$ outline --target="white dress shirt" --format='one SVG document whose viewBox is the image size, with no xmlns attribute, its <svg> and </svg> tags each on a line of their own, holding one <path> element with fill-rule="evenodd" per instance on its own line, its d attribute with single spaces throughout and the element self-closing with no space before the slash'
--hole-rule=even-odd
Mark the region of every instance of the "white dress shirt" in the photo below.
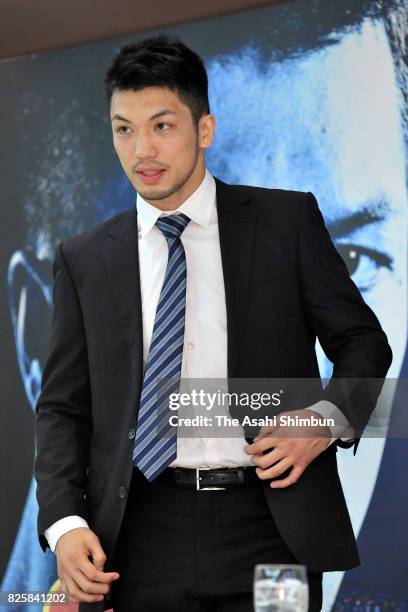
<svg viewBox="0 0 408 612">
<path fill-rule="evenodd" d="M 227 322 L 225 293 L 220 246 L 216 200 L 216 187 L 214 177 L 206 170 L 205 177 L 197 189 L 174 211 L 163 211 L 150 204 L 138 195 L 136 202 L 138 217 L 138 241 L 143 327 L 143 361 L 146 366 L 157 306 L 166 271 L 168 255 L 168 244 L 162 233 L 154 224 L 161 215 L 183 213 L 191 219 L 181 236 L 186 258 L 187 276 L 184 344 L 181 376 L 183 380 L 200 379 L 217 379 L 225 382 L 227 378 Z M 222 438 L 194 435 L 177 438 L 177 457 L 169 466 L 190 468 L 203 467 L 209 468 L 253 466 L 250 456 L 243 451 L 247 444 L 242 429 L 237 435 Z M 44 532 L 52 551 L 61 535 L 77 527 L 88 527 L 87 522 L 79 516 L 69 516 L 58 521 Z M 332 431 L 332 442 L 350 426 L 342 413 L 331 403 L 325 400 L 308 407 L 324 417 L 336 418 L 336 429 Z"/>
</svg>

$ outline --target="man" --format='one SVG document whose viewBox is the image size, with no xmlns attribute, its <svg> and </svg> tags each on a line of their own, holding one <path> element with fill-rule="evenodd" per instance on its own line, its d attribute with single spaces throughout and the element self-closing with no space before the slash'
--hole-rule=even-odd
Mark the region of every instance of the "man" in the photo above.
<svg viewBox="0 0 408 612">
<path fill-rule="evenodd" d="M 106 78 L 114 145 L 125 173 L 138 193 L 137 207 L 59 245 L 54 262 L 54 312 L 51 350 L 43 375 L 42 390 L 37 405 L 37 457 L 35 470 L 38 487 L 40 543 L 55 550 L 61 582 L 75 601 L 122 610 L 252 610 L 252 570 L 256 563 L 303 563 L 308 569 L 311 611 L 321 609 L 321 572 L 357 566 L 358 555 L 336 468 L 336 445 L 329 442 L 351 427 L 359 436 L 375 404 L 375 396 L 364 397 L 364 378 L 383 378 L 391 362 L 391 351 L 375 315 L 363 301 L 331 241 L 313 194 L 226 185 L 205 170 L 205 151 L 213 142 L 216 118 L 209 111 L 206 70 L 200 58 L 182 43 L 162 36 L 124 47 L 115 57 Z M 318 379 L 316 336 L 334 367 L 332 380 L 324 390 L 314 384 L 309 399 L 292 414 L 302 418 L 336 413 L 336 428 L 332 431 L 326 424 L 264 428 L 255 441 L 243 436 L 218 439 L 177 437 L 177 430 L 159 427 L 159 400 L 163 393 L 161 379 L 168 376 L 177 388 L 181 379 Z"/>
</svg>

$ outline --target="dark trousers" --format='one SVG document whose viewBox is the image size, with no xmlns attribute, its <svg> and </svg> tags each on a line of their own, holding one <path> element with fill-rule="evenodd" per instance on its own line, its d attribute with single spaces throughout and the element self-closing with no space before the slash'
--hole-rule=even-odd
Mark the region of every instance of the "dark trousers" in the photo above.
<svg viewBox="0 0 408 612">
<path fill-rule="evenodd" d="M 253 574 L 256 563 L 298 563 L 282 539 L 267 507 L 261 484 L 247 488 L 242 487 L 220 491 L 199 491 L 181 488 L 160 477 L 150 484 L 139 471 L 135 468 L 125 514 L 118 540 L 113 567 L 122 576 L 112 586 L 112 604 L 115 612 L 253 612 Z M 321 610 L 322 598 L 322 574 L 308 572 L 310 612 Z"/>
</svg>

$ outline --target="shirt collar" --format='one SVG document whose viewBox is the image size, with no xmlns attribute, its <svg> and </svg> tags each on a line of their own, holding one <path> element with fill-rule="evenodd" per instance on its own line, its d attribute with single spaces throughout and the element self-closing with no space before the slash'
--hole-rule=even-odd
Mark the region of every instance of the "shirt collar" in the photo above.
<svg viewBox="0 0 408 612">
<path fill-rule="evenodd" d="M 144 238 L 153 227 L 160 216 L 177 213 L 184 213 L 194 222 L 205 228 L 208 226 L 216 213 L 216 187 L 214 178 L 206 168 L 205 176 L 203 180 L 196 190 L 175 210 L 171 211 L 162 211 L 145 200 L 137 193 L 136 205 L 138 216 L 138 228 L 140 237 Z"/>
</svg>

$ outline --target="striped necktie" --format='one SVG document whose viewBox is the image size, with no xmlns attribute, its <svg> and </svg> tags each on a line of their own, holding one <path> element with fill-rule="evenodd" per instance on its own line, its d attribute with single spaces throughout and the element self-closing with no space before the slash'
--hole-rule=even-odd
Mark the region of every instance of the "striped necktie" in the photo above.
<svg viewBox="0 0 408 612">
<path fill-rule="evenodd" d="M 179 391 L 184 338 L 186 290 L 186 262 L 184 248 L 180 237 L 190 220 L 185 214 L 173 214 L 159 217 L 156 224 L 166 238 L 169 250 L 167 268 L 157 308 L 148 357 L 145 369 L 138 416 L 133 454 L 133 462 L 151 482 L 177 457 L 177 429 L 169 424 L 169 395 Z"/>
</svg>

